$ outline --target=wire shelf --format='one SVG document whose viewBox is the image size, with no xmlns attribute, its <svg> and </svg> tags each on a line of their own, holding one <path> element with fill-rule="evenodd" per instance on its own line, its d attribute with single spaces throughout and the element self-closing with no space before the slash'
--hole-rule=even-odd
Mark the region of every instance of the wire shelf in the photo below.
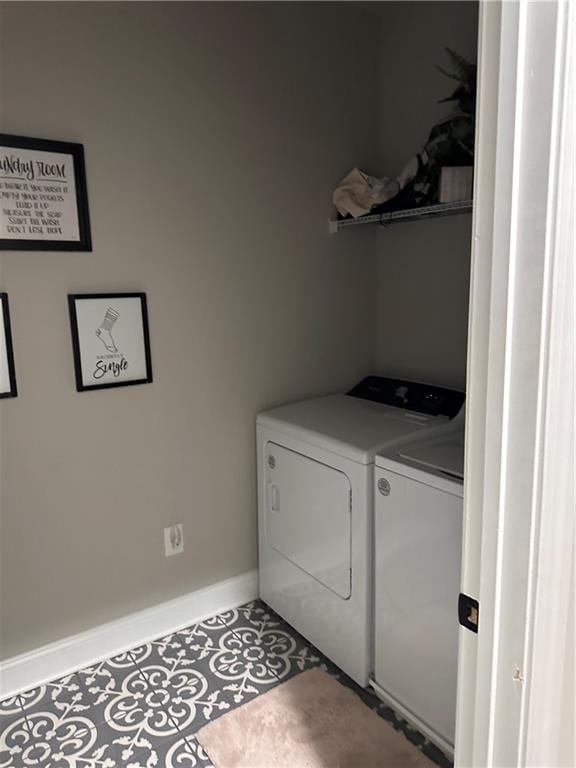
<svg viewBox="0 0 576 768">
<path fill-rule="evenodd" d="M 424 207 L 401 210 L 378 214 L 370 214 L 355 219 L 351 218 L 329 221 L 329 231 L 333 234 L 346 228 L 369 224 L 379 224 L 383 226 L 388 226 L 396 223 L 421 220 L 430 218 L 471 213 L 473 208 L 472 200 L 438 204 Z"/>
</svg>

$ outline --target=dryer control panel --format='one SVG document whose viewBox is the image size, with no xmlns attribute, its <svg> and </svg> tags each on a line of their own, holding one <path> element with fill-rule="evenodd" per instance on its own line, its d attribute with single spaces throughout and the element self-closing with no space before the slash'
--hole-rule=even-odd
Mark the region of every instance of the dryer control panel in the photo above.
<svg viewBox="0 0 576 768">
<path fill-rule="evenodd" d="M 465 394 L 461 391 L 414 382 L 377 376 L 368 376 L 347 393 L 350 396 L 368 400 L 386 405 L 405 409 L 414 412 L 443 417 L 450 419 L 455 417 L 461 409 L 465 400 Z"/>
</svg>

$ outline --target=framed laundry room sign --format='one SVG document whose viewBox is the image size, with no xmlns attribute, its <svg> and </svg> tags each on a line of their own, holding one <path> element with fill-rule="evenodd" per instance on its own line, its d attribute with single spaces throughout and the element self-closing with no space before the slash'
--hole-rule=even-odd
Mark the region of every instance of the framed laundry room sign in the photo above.
<svg viewBox="0 0 576 768">
<path fill-rule="evenodd" d="M 82 391 L 148 383 L 153 382 L 146 297 L 145 293 L 112 293 L 108 294 L 75 294 L 68 297 L 77 391 Z"/>
<path fill-rule="evenodd" d="M 8 296 L 6 293 L 0 293 L 0 398 L 17 397 L 17 392 L 15 370 L 9 309 Z"/>
<path fill-rule="evenodd" d="M 81 144 L 0 134 L 0 250 L 29 250 L 92 251 L 83 145 Z"/>
</svg>

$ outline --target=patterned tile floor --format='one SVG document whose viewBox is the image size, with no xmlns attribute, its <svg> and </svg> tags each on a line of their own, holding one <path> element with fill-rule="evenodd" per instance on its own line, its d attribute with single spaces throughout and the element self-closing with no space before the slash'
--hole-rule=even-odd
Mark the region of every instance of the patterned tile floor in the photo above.
<svg viewBox="0 0 576 768">
<path fill-rule="evenodd" d="M 244 703 L 308 668 L 321 666 L 359 694 L 365 702 L 442 768 L 449 768 L 450 763 L 442 753 L 368 691 L 359 688 L 261 601 L 255 601 L 47 684 L 0 702 L 0 768 L 212 768 L 209 759 L 193 736 L 205 723 Z"/>
</svg>

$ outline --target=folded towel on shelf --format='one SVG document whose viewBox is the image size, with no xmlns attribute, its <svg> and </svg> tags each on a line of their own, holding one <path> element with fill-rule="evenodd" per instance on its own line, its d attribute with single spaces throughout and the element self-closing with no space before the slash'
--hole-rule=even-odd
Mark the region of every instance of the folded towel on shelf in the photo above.
<svg viewBox="0 0 576 768">
<path fill-rule="evenodd" d="M 338 185 L 333 194 L 333 203 L 341 216 L 351 215 L 355 218 L 369 213 L 373 207 L 379 205 L 396 196 L 400 188 L 397 179 L 384 178 L 380 179 L 363 172 L 355 167 Z"/>
</svg>

